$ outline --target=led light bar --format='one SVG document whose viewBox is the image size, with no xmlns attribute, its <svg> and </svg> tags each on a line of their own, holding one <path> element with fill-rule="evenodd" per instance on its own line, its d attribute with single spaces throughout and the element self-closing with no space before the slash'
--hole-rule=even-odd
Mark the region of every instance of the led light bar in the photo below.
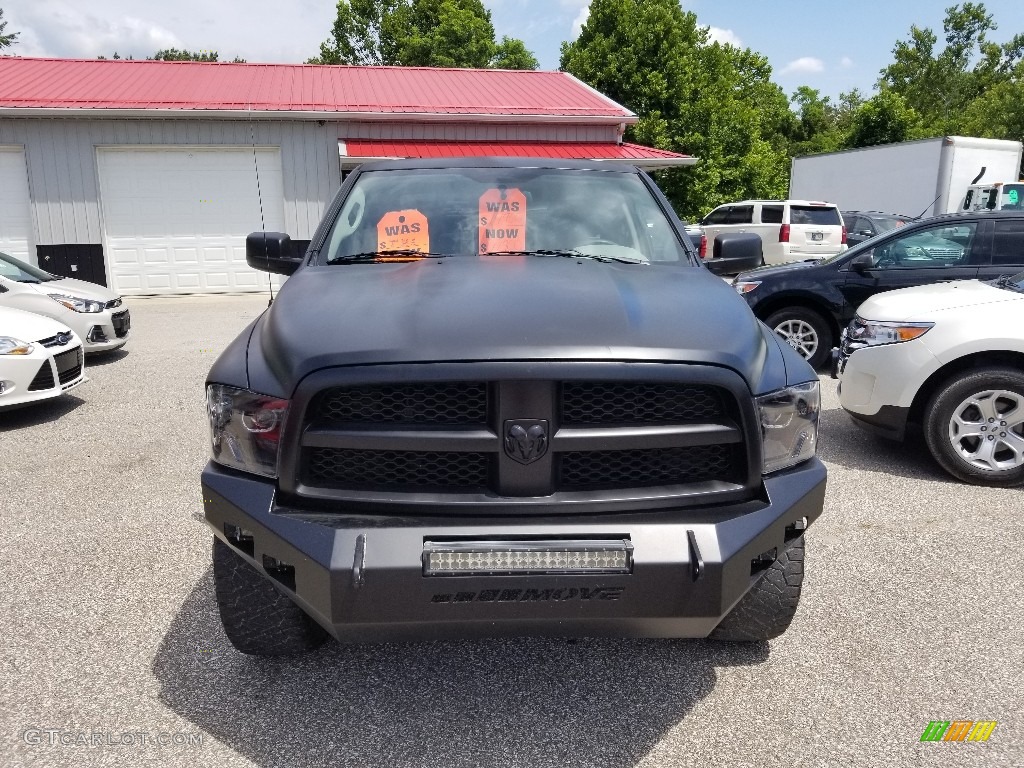
<svg viewBox="0 0 1024 768">
<path fill-rule="evenodd" d="M 628 539 L 612 540 L 563 540 L 522 542 L 496 541 L 425 542 L 422 556 L 424 576 L 536 574 L 615 574 L 632 573 L 632 545 Z"/>
</svg>

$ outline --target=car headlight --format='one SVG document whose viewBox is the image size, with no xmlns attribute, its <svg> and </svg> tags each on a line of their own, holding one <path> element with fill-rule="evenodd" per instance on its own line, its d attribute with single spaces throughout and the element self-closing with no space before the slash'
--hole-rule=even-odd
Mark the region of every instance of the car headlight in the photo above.
<svg viewBox="0 0 1024 768">
<path fill-rule="evenodd" d="M 732 285 L 737 292 L 742 295 L 754 291 L 761 283 L 761 281 L 739 281 L 734 279 Z"/>
<path fill-rule="evenodd" d="M 49 298 L 76 312 L 91 313 L 97 313 L 103 311 L 106 303 L 102 302 L 63 294 L 48 294 Z"/>
<path fill-rule="evenodd" d="M 4 336 L 0 336 L 0 355 L 29 355 L 36 349 L 32 343 L 25 342 L 13 337 Z"/>
<path fill-rule="evenodd" d="M 819 384 L 814 381 L 784 388 L 757 398 L 761 422 L 763 446 L 763 473 L 768 474 L 794 465 L 812 458 L 816 450 L 818 419 L 820 407 Z"/>
<path fill-rule="evenodd" d="M 871 346 L 906 342 L 920 337 L 933 327 L 935 323 L 927 322 L 884 322 L 866 321 L 857 317 L 850 325 L 847 332 L 849 340 L 854 344 L 860 346 Z"/>
<path fill-rule="evenodd" d="M 207 407 L 211 433 L 211 449 L 213 461 L 226 466 L 276 479 L 281 436 L 290 401 L 217 384 L 207 386 Z"/>
</svg>

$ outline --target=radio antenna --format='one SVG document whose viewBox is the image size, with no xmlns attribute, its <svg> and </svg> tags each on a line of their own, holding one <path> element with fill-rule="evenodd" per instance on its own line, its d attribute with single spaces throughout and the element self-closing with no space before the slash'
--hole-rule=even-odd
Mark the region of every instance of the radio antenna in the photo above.
<svg viewBox="0 0 1024 768">
<path fill-rule="evenodd" d="M 265 257 L 267 248 L 265 218 L 264 214 L 258 162 L 254 131 L 254 122 L 252 118 L 252 105 L 250 101 L 249 108 L 249 116 L 251 140 L 256 177 L 261 223 L 261 229 L 264 235 L 264 241 Z M 273 277 L 271 273 L 268 273 L 268 284 L 270 297 L 268 303 L 268 307 L 272 305 L 274 299 L 273 284 Z"/>
</svg>

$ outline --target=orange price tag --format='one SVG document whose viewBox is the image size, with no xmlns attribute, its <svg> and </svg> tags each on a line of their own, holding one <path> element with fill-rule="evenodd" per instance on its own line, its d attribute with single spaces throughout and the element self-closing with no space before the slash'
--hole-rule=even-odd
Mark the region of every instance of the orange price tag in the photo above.
<svg viewBox="0 0 1024 768">
<path fill-rule="evenodd" d="M 387 212 L 377 224 L 378 236 L 377 248 L 382 251 L 397 250 L 415 250 L 425 253 L 430 251 L 429 240 L 428 219 L 421 213 L 413 208 L 404 210 Z"/>
<path fill-rule="evenodd" d="M 481 255 L 502 251 L 521 251 L 526 249 L 526 226 L 527 200 L 518 188 L 488 189 L 479 199 L 479 251 Z"/>
</svg>

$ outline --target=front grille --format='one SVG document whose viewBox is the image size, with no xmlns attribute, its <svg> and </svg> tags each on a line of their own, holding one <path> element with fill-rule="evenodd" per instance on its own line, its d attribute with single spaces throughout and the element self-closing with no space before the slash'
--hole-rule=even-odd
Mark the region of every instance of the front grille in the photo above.
<svg viewBox="0 0 1024 768">
<path fill-rule="evenodd" d="M 50 361 L 46 359 L 43 363 L 40 369 L 29 385 L 27 391 L 31 392 L 48 390 L 54 388 L 55 384 L 52 368 Z"/>
<path fill-rule="evenodd" d="M 130 329 L 130 314 L 128 310 L 112 315 L 112 324 L 116 337 L 121 338 L 126 336 Z"/>
<path fill-rule="evenodd" d="M 588 491 L 597 499 L 620 498 L 634 488 L 642 508 L 699 502 L 709 494 L 730 493 L 729 499 L 749 496 L 758 473 L 759 458 L 745 438 L 743 423 L 757 424 L 749 402 L 740 401 L 729 386 L 706 382 L 730 381 L 731 374 L 702 370 L 701 383 L 554 379 L 418 382 L 329 387 L 309 396 L 299 432 L 300 450 L 286 464 L 282 492 L 393 505 L 453 504 L 487 507 L 529 499 L 530 510 L 559 502 L 559 494 L 571 494 L 574 502 L 585 502 Z M 538 434 L 523 442 L 524 425 Z"/>
<path fill-rule="evenodd" d="M 315 448 L 306 451 L 307 482 L 313 486 L 359 490 L 402 491 L 407 492 L 422 491 L 481 490 L 486 487 L 488 478 L 488 458 L 484 453 L 390 451 Z"/>
<path fill-rule="evenodd" d="M 683 384 L 644 382 L 567 382 L 562 385 L 561 400 L 562 423 L 567 425 L 683 423 L 721 418 L 724 410 L 722 396 L 716 388 Z"/>
<path fill-rule="evenodd" d="M 316 412 L 318 419 L 326 422 L 427 424 L 442 425 L 483 425 L 487 417 L 487 385 L 479 382 L 448 382 L 403 385 L 361 386 L 331 389 L 322 394 Z"/>
<path fill-rule="evenodd" d="M 83 352 L 81 347 L 57 355 L 53 358 L 57 367 L 59 380 L 62 385 L 77 379 L 82 374 L 83 358 Z"/>
<path fill-rule="evenodd" d="M 60 334 L 40 340 L 38 343 L 44 347 L 49 348 L 60 346 L 64 346 L 68 344 L 72 338 L 70 332 Z"/>
<path fill-rule="evenodd" d="M 122 302 L 122 298 L 118 298 L 113 300 L 108 301 L 105 306 L 106 309 L 113 309 L 121 306 Z"/>
<path fill-rule="evenodd" d="M 717 480 L 740 481 L 736 474 L 737 465 L 731 445 L 708 445 L 690 448 L 644 449 L 561 453 L 559 488 L 567 490 L 602 490 L 619 488 L 676 485 Z"/>
</svg>

